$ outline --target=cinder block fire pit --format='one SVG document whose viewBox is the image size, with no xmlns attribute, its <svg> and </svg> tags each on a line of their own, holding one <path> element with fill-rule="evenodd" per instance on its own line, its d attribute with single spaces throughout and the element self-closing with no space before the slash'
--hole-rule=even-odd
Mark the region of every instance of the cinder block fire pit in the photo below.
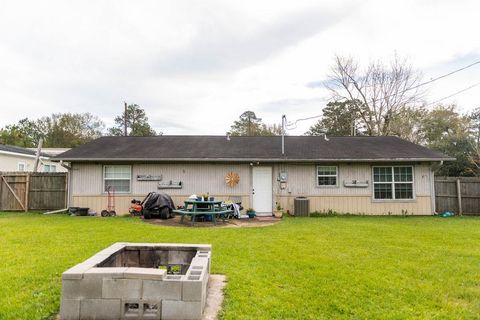
<svg viewBox="0 0 480 320">
<path fill-rule="evenodd" d="M 62 276 L 62 295 L 60 315 L 62 320 L 79 319 L 201 319 L 207 296 L 207 288 L 210 271 L 211 245 L 183 244 L 133 243 L 116 243 L 81 263 L 64 272 Z"/>
</svg>

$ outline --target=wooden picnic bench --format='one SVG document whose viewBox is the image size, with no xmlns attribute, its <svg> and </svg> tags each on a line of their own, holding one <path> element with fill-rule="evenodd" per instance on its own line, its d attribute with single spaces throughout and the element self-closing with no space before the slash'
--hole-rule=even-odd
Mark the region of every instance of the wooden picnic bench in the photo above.
<svg viewBox="0 0 480 320">
<path fill-rule="evenodd" d="M 225 209 L 221 206 L 222 201 L 209 201 L 189 200 L 185 200 L 185 205 L 183 209 L 172 210 L 174 213 L 182 215 L 180 222 L 183 223 L 185 216 L 191 216 L 191 224 L 194 225 L 198 216 L 211 216 L 213 222 L 216 226 L 216 221 L 217 217 L 222 219 L 224 223 L 226 218 L 226 217 L 234 211 Z"/>
</svg>

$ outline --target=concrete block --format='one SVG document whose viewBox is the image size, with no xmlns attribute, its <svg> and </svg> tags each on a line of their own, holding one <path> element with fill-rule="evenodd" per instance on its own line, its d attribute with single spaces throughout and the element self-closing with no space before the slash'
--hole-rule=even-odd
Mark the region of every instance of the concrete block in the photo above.
<svg viewBox="0 0 480 320">
<path fill-rule="evenodd" d="M 136 250 L 136 248 L 141 247 L 154 247 L 154 249 L 158 249 L 158 247 L 162 247 L 166 250 L 175 250 L 179 248 L 181 249 L 186 247 L 190 247 L 196 251 L 198 250 L 205 251 L 211 251 L 211 245 L 205 244 L 194 244 L 172 243 L 135 243 L 123 242 L 125 243 L 120 243 L 125 245 L 125 249 L 128 250 Z"/>
<path fill-rule="evenodd" d="M 113 298 L 128 299 L 140 299 L 142 294 L 142 280 L 134 279 L 103 279 L 103 291 L 102 297 L 109 299 Z"/>
<path fill-rule="evenodd" d="M 113 266 L 118 267 L 125 267 L 124 262 L 124 251 L 120 251 L 115 255 L 115 259 L 113 263 Z"/>
<path fill-rule="evenodd" d="M 142 318 L 143 310 L 143 304 L 141 300 L 123 300 L 122 303 L 122 319 L 133 319 L 137 320 Z"/>
<path fill-rule="evenodd" d="M 127 244 L 126 249 L 127 250 L 153 250 L 156 245 L 155 243 L 129 243 L 131 244 Z"/>
<path fill-rule="evenodd" d="M 186 320 L 195 319 L 201 319 L 202 315 L 202 309 L 201 302 L 189 302 L 181 301 L 163 300 L 162 303 L 162 311 L 161 309 L 162 314 L 161 319 L 166 319 L 173 320 L 182 319 Z"/>
<path fill-rule="evenodd" d="M 183 281 L 186 277 L 185 275 L 179 275 L 167 274 L 164 278 L 164 280 L 170 281 L 173 280 L 179 281 Z"/>
<path fill-rule="evenodd" d="M 155 302 L 144 302 L 143 307 L 143 314 L 142 319 L 147 320 L 152 319 L 161 319 L 161 305 L 162 307 L 161 301 L 157 301 Z"/>
<path fill-rule="evenodd" d="M 160 319 L 161 315 L 161 300 L 152 301 L 154 300 L 122 300 L 122 319 Z"/>
<path fill-rule="evenodd" d="M 155 255 L 155 251 L 151 250 L 140 250 L 139 253 L 139 266 L 146 268 L 152 268 L 156 267 L 156 261 L 157 259 Z"/>
<path fill-rule="evenodd" d="M 162 299 L 177 300 L 182 300 L 182 280 L 168 280 L 166 279 L 161 281 L 149 280 L 143 280 L 143 291 L 142 295 L 145 299 L 164 300 Z"/>
<path fill-rule="evenodd" d="M 190 251 L 172 250 L 168 252 L 168 264 L 181 264 L 188 265 L 196 253 L 196 251 L 188 250 Z"/>
<path fill-rule="evenodd" d="M 80 314 L 80 300 L 78 299 L 68 299 L 62 298 L 61 302 L 60 311 L 60 315 L 62 320 L 79 320 Z"/>
<path fill-rule="evenodd" d="M 207 266 L 209 261 L 209 258 L 195 256 L 191 261 L 191 266 Z"/>
<path fill-rule="evenodd" d="M 211 256 L 211 252 L 209 251 L 197 251 L 196 256 L 196 257 L 205 258 L 210 258 Z"/>
<path fill-rule="evenodd" d="M 121 319 L 121 299 L 86 299 L 81 301 L 80 308 L 80 319 L 93 319 L 112 320 L 116 320 Z"/>
<path fill-rule="evenodd" d="M 209 292 L 208 293 L 210 282 L 209 284 L 210 278 L 211 277 L 207 277 L 206 281 L 202 281 L 202 312 L 203 314 L 204 310 L 207 300 Z"/>
<path fill-rule="evenodd" d="M 124 271 L 124 278 L 129 279 L 143 279 L 158 280 L 162 280 L 166 274 L 167 272 L 166 270 L 162 269 L 146 268 L 142 268 L 130 267 Z"/>
<path fill-rule="evenodd" d="M 82 279 L 83 277 L 84 272 L 85 272 L 93 267 L 93 265 L 92 264 L 83 262 L 83 263 L 78 264 L 62 273 L 62 279 Z"/>
<path fill-rule="evenodd" d="M 164 250 L 157 250 L 159 249 L 153 250 L 155 248 L 152 248 L 152 250 L 140 250 L 140 254 L 139 258 L 140 260 L 140 266 L 150 268 L 157 267 L 160 265 L 167 265 L 168 263 L 168 251 Z"/>
<path fill-rule="evenodd" d="M 156 256 L 158 260 L 159 261 L 157 261 L 159 265 L 167 265 L 168 263 L 168 251 L 162 249 L 160 250 L 158 250 L 158 249 L 154 251 Z"/>
<path fill-rule="evenodd" d="M 140 262 L 139 255 L 139 250 L 132 250 L 128 251 L 124 251 L 123 254 L 123 260 L 124 266 L 129 267 L 138 267 Z"/>
<path fill-rule="evenodd" d="M 124 267 L 124 251 L 120 251 L 115 253 L 108 256 L 100 262 L 95 265 L 97 267 Z"/>
<path fill-rule="evenodd" d="M 204 286 L 203 282 L 199 280 L 197 281 L 185 280 L 184 282 L 183 280 L 182 300 L 185 301 L 202 301 L 202 294 Z"/>
<path fill-rule="evenodd" d="M 102 298 L 102 279 L 86 279 L 78 280 L 62 279 L 62 298 L 67 299 Z"/>
<path fill-rule="evenodd" d="M 104 249 L 97 253 L 97 254 L 106 255 L 111 255 L 125 248 L 125 244 L 123 243 L 116 243 Z"/>
<path fill-rule="evenodd" d="M 88 270 L 84 273 L 84 279 L 114 279 L 123 278 L 124 276 L 124 272 L 129 268 L 123 267 L 96 267 Z"/>
<path fill-rule="evenodd" d="M 210 272 L 210 258 L 206 257 L 202 257 L 196 256 L 192 259 L 191 263 L 191 267 L 200 266 L 206 266 L 209 274 Z"/>
<path fill-rule="evenodd" d="M 89 258 L 83 262 L 83 263 L 91 265 L 91 267 L 94 267 L 98 265 L 103 263 L 103 262 L 108 259 L 113 255 L 109 254 L 95 254 L 95 255 Z"/>
</svg>

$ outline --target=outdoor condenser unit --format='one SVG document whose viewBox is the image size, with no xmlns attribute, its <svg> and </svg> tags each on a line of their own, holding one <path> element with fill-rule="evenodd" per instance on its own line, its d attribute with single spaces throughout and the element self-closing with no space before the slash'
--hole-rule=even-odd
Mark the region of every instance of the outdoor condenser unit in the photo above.
<svg viewBox="0 0 480 320">
<path fill-rule="evenodd" d="M 296 197 L 294 200 L 294 215 L 297 216 L 309 216 L 309 199 L 305 197 Z"/>
</svg>

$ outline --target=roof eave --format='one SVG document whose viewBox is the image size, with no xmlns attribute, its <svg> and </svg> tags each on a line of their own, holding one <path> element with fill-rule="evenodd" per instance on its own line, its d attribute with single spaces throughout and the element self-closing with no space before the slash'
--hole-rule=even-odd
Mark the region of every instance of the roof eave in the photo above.
<svg viewBox="0 0 480 320">
<path fill-rule="evenodd" d="M 0 150 L 0 154 L 10 155 L 15 156 L 32 158 L 36 158 L 36 155 L 34 154 L 29 154 L 25 153 L 17 152 L 10 151 Z M 50 159 L 51 158 L 44 155 L 40 155 L 39 159 L 50 160 Z"/>
<path fill-rule="evenodd" d="M 449 157 L 427 158 L 380 158 L 344 159 L 328 159 L 324 158 L 310 159 L 273 158 L 193 158 L 117 158 L 113 159 L 107 158 L 55 158 L 49 160 L 56 162 L 64 161 L 67 162 L 173 162 L 171 161 L 180 162 L 426 162 L 449 161 L 455 161 L 456 158 Z"/>
</svg>

